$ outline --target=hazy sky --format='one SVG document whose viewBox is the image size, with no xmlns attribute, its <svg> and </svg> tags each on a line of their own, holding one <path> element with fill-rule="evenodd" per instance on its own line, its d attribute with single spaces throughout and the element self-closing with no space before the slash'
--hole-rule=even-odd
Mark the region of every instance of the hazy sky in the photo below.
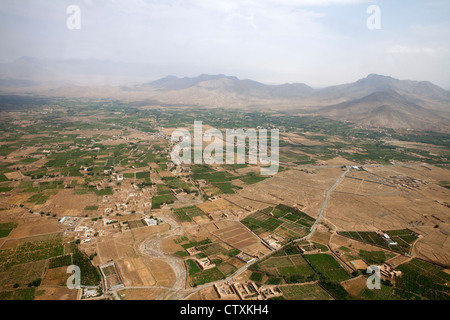
<svg viewBox="0 0 450 320">
<path fill-rule="evenodd" d="M 30 56 L 42 59 L 93 59 L 154 65 L 157 75 L 197 76 L 202 73 L 215 74 L 221 73 L 268 83 L 303 82 L 316 87 L 352 82 L 371 73 L 388 75 L 401 79 L 428 80 L 450 90 L 450 0 L 386 0 L 382 1 L 348 0 L 132 0 L 0 0 L 0 61 L 5 62 L 12 61 L 22 56 Z M 68 5 L 78 5 L 81 10 L 81 30 L 69 30 L 65 23 L 69 16 L 66 12 Z M 371 5 L 377 5 L 381 10 L 381 30 L 369 30 L 365 22 L 370 16 L 366 9 Z"/>
</svg>

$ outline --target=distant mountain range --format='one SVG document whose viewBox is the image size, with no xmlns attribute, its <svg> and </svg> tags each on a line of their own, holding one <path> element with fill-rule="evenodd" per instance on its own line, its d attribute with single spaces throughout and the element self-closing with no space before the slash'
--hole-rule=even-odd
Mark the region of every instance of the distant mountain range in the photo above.
<svg viewBox="0 0 450 320">
<path fill-rule="evenodd" d="M 250 80 L 239 80 L 237 77 L 221 75 L 209 75 L 203 74 L 198 77 L 192 78 L 180 78 L 173 76 L 169 76 L 159 80 L 151 82 L 148 85 L 161 91 L 166 91 L 179 90 L 197 87 L 213 90 L 221 90 L 228 91 L 235 94 L 250 96 L 260 98 L 304 98 L 309 96 L 314 92 L 313 88 L 305 84 L 300 83 L 276 85 L 266 85 L 256 81 Z"/>
<path fill-rule="evenodd" d="M 68 97 L 91 97 L 120 99 L 135 105 L 188 106 L 285 110 L 298 114 L 315 114 L 339 120 L 353 122 L 363 126 L 418 130 L 428 130 L 450 132 L 450 92 L 426 81 L 418 81 L 400 80 L 387 76 L 372 74 L 356 82 L 316 89 L 302 83 L 289 83 L 278 85 L 268 85 L 248 79 L 242 80 L 232 76 L 203 74 L 197 77 L 184 77 L 168 76 L 155 81 L 125 86 L 93 86 L 73 85 L 69 81 L 53 83 L 61 74 L 77 74 L 83 78 L 83 70 L 88 69 L 90 74 L 113 74 L 130 72 L 125 64 L 114 64 L 105 62 L 83 61 L 43 63 L 33 58 L 25 57 L 8 64 L 0 64 L 0 91 L 7 92 L 33 91 L 42 95 Z M 151 66 L 140 70 L 137 66 L 133 66 L 131 72 L 135 74 L 144 75 L 150 72 Z M 41 88 L 45 81 L 47 88 Z"/>
<path fill-rule="evenodd" d="M 374 127 L 385 127 L 397 129 L 432 130 L 436 131 L 437 128 L 448 128 L 449 124 L 449 118 L 445 119 L 438 111 L 425 108 L 416 104 L 413 100 L 401 95 L 397 92 L 391 89 L 372 93 L 365 97 L 334 105 L 328 106 L 317 111 L 318 114 L 336 119 L 349 121 L 363 125 Z"/>
</svg>

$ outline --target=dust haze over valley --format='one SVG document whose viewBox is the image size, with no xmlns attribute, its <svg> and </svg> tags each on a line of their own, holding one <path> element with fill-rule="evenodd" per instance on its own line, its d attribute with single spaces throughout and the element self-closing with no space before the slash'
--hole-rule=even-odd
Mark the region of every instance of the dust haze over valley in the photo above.
<svg viewBox="0 0 450 320">
<path fill-rule="evenodd" d="M 6 44 L 0 52 L 0 300 L 244 300 L 450 300 L 450 78 L 444 67 L 450 63 L 449 24 L 450 5 L 444 1 L 368 1 L 364 0 L 290 1 L 255 0 L 237 1 L 103 1 L 5 1 L 0 4 L 0 40 Z M 269 130 L 271 138 L 279 134 L 278 146 L 271 144 L 265 150 L 277 155 L 278 171 L 263 176 L 262 170 L 268 166 L 260 159 L 250 164 L 251 141 L 232 141 L 236 149 L 243 146 L 245 163 L 174 163 L 172 153 L 179 143 L 171 138 L 176 129 L 186 129 L 183 141 L 191 141 L 197 120 L 203 124 L 202 141 L 192 149 L 206 152 L 210 142 L 230 143 L 205 131 L 211 129 Z M 74 265 L 81 269 L 80 287 L 69 287 L 67 268 Z M 380 289 L 370 289 L 368 267 L 380 267 Z"/>
</svg>

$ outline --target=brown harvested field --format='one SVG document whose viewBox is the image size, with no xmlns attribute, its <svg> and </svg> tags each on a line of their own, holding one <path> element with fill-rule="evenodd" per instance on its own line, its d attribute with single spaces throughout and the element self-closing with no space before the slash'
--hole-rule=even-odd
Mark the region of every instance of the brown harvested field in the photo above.
<svg viewBox="0 0 450 320">
<path fill-rule="evenodd" d="M 64 189 L 59 191 L 56 195 L 50 198 L 50 202 L 55 206 L 55 213 L 61 216 L 69 215 L 76 216 L 84 215 L 84 207 L 89 206 L 97 205 L 98 201 L 97 195 L 93 193 L 81 194 L 74 194 L 74 189 Z"/>
<path fill-rule="evenodd" d="M 96 247 L 100 264 L 104 264 L 111 260 L 117 261 L 124 258 L 131 257 L 135 256 L 136 254 L 133 248 L 134 241 L 131 232 L 122 232 L 124 233 L 110 235 L 99 238 Z"/>
<path fill-rule="evenodd" d="M 342 282 L 341 284 L 352 296 L 357 297 L 367 286 L 367 280 L 361 274 L 361 276 Z"/>
<path fill-rule="evenodd" d="M 196 217 L 192 217 L 192 221 L 193 221 L 197 224 L 202 224 L 209 223 L 211 220 L 206 216 L 194 216 Z"/>
<path fill-rule="evenodd" d="M 121 290 L 119 293 L 120 297 L 124 300 L 154 300 L 164 296 L 169 293 L 169 291 L 165 289 L 157 288 L 153 289 L 129 289 Z"/>
<path fill-rule="evenodd" d="M 411 229 L 424 235 L 424 237 L 419 239 L 414 245 L 412 252 L 412 255 L 423 259 L 432 261 L 442 265 L 450 266 L 450 240 L 448 235 L 450 234 L 450 227 L 447 222 L 445 225 L 440 225 L 439 229 L 431 226 L 423 226 Z"/>
<path fill-rule="evenodd" d="M 11 180 L 18 179 L 22 178 L 23 176 L 21 172 L 19 171 L 16 171 L 12 172 L 4 173 L 4 174 L 7 178 Z"/>
<path fill-rule="evenodd" d="M 185 298 L 185 300 L 216 300 L 220 299 L 215 288 L 211 286 L 212 287 L 205 288 L 194 293 Z M 239 298 L 237 295 L 233 295 L 234 299 L 232 300 L 239 300 Z M 231 300 L 229 299 L 222 299 L 225 300 Z"/>
<path fill-rule="evenodd" d="M 321 231 L 322 228 L 324 228 L 320 225 L 318 229 L 313 235 L 311 238 L 312 241 L 320 243 L 325 244 L 325 245 L 329 243 L 331 235 L 331 233 L 325 231 Z"/>
<path fill-rule="evenodd" d="M 241 224 L 239 222 L 229 221 L 220 221 L 222 222 L 213 223 L 217 230 L 211 230 L 212 233 L 220 239 L 220 240 L 233 247 L 252 255 L 261 255 L 257 253 L 259 252 L 266 254 L 271 251 L 262 244 L 260 240 L 250 232 Z"/>
<path fill-rule="evenodd" d="M 387 260 L 385 261 L 394 267 L 407 262 L 412 259 L 411 258 L 403 255 L 398 255 L 394 257 Z"/>
<path fill-rule="evenodd" d="M 143 258 L 139 257 L 133 258 L 127 258 L 117 262 L 117 267 L 122 277 L 123 281 L 126 286 L 155 286 L 156 282 L 155 278 L 152 273 L 149 265 L 144 262 Z"/>
<path fill-rule="evenodd" d="M 355 162 L 353 162 L 341 157 L 335 157 L 335 158 L 328 160 L 327 160 L 323 162 L 327 165 L 333 166 L 340 165 L 359 165 Z"/>
<path fill-rule="evenodd" d="M 317 217 L 320 208 L 328 190 L 335 182 L 338 177 L 343 173 L 342 169 L 337 169 L 319 168 L 317 169 L 309 169 L 308 172 L 314 172 L 310 173 L 297 170 L 291 170 L 282 172 L 273 177 L 253 185 L 248 186 L 238 192 L 238 195 L 245 198 L 241 200 L 237 199 L 241 206 L 245 207 L 249 205 L 258 209 L 262 209 L 270 205 L 275 205 L 281 203 L 291 206 L 298 204 L 303 206 L 302 211 L 314 218 Z M 230 199 L 238 198 L 232 196 Z"/>
<path fill-rule="evenodd" d="M 367 270 L 368 266 L 363 260 L 359 259 L 358 260 L 354 260 L 350 262 L 353 267 L 358 270 Z"/>
<path fill-rule="evenodd" d="M 373 198 L 344 193 L 335 192 L 331 195 L 323 215 L 340 231 L 348 230 L 369 231 L 374 231 L 377 229 L 386 229 L 395 228 L 402 229 L 406 222 L 397 216 L 394 212 L 376 202 Z M 383 198 L 388 202 L 388 197 Z M 391 198 L 391 203 L 395 200 Z"/>
<path fill-rule="evenodd" d="M 159 173 L 160 177 L 173 177 L 174 175 L 169 171 L 160 171 Z"/>
<path fill-rule="evenodd" d="M 228 243 L 232 246 L 237 248 L 241 250 L 245 247 L 259 242 L 259 240 L 237 222 L 219 222 L 215 223 L 217 230 L 213 232 L 218 238 L 223 240 L 224 242 Z"/>
<path fill-rule="evenodd" d="M 70 275 L 66 273 L 67 269 L 67 266 L 64 267 L 49 269 L 46 273 L 42 281 L 42 285 L 57 286 L 66 286 L 67 280 Z"/>
<path fill-rule="evenodd" d="M 349 193 L 361 195 L 393 194 L 402 194 L 406 191 L 403 191 L 397 186 L 391 182 L 387 179 L 384 179 L 378 176 L 362 171 L 355 171 L 347 174 L 345 179 L 343 180 L 335 190 L 337 192 Z"/>
<path fill-rule="evenodd" d="M 163 252 L 170 254 L 171 254 L 178 251 L 184 251 L 184 249 L 181 245 L 174 242 L 178 237 L 174 237 L 174 238 L 163 239 L 161 243 L 161 245 Z"/>
<path fill-rule="evenodd" d="M 225 199 L 218 199 L 214 201 L 207 201 L 201 204 L 198 204 L 197 207 L 205 213 L 206 213 L 223 210 L 238 209 L 238 208 Z"/>
<path fill-rule="evenodd" d="M 45 287 L 41 286 L 36 292 L 35 300 L 77 300 L 78 294 L 78 290 L 74 289 L 73 290 L 69 289 L 66 287 Z"/>
<path fill-rule="evenodd" d="M 18 245 L 25 244 L 23 243 L 30 242 L 45 241 L 57 238 L 60 238 L 62 234 L 61 232 L 56 232 L 58 233 L 51 233 L 47 234 L 35 235 L 29 237 L 19 238 L 9 238 L 3 243 L 1 248 L 0 249 L 7 249 L 16 247 Z"/>
<path fill-rule="evenodd" d="M 323 216 L 340 231 L 368 231 L 401 229 L 408 228 L 424 236 L 415 243 L 412 254 L 424 259 L 450 266 L 450 241 L 448 237 L 450 230 L 449 220 L 450 208 L 446 206 L 450 197 L 450 191 L 438 185 L 442 181 L 450 181 L 450 171 L 430 166 L 424 167 L 384 166 L 386 167 L 368 167 L 366 172 L 351 172 L 342 182 L 331 195 Z"/>
<path fill-rule="evenodd" d="M 157 226 L 150 226 L 141 228 L 133 229 L 132 231 L 136 244 L 136 248 L 141 243 L 151 237 L 157 234 L 163 234 L 168 231 L 169 231 L 170 227 L 167 223 L 163 223 Z"/>
<path fill-rule="evenodd" d="M 26 203 L 31 194 L 25 193 L 21 193 L 19 194 L 13 194 L 9 196 L 5 199 L 5 198 L 2 199 L 3 201 L 9 204 L 17 205 L 24 204 Z"/>
<path fill-rule="evenodd" d="M 162 260 L 145 257 L 134 257 L 132 258 L 127 258 L 116 262 L 120 274 L 126 286 L 133 286 L 137 287 L 142 286 L 156 286 L 171 287 L 175 282 L 175 274 L 170 266 Z"/>
<path fill-rule="evenodd" d="M 176 278 L 175 274 L 173 270 L 169 264 L 162 260 L 147 258 L 149 257 L 143 257 L 145 264 L 147 264 L 154 277 L 157 286 L 171 287 L 175 284 Z"/>
<path fill-rule="evenodd" d="M 34 216 L 33 217 L 25 220 L 19 220 L 17 228 L 13 229 L 7 238 L 19 238 L 30 237 L 39 235 L 44 234 L 55 233 L 64 231 L 64 226 L 60 224 L 56 218 L 44 218 L 44 219 Z"/>
</svg>

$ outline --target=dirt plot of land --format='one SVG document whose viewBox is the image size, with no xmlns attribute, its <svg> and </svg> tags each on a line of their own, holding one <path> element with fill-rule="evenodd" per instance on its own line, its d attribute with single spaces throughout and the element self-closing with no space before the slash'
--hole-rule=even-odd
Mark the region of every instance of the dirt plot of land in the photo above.
<svg viewBox="0 0 450 320">
<path fill-rule="evenodd" d="M 179 251 L 184 251 L 184 249 L 181 245 L 174 242 L 178 237 L 174 237 L 172 238 L 162 239 L 161 245 L 163 252 L 171 254 L 172 253 Z"/>
<path fill-rule="evenodd" d="M 170 225 L 164 223 L 157 226 L 152 226 L 135 229 L 132 230 L 133 236 L 135 240 L 136 244 L 136 248 L 141 243 L 150 237 L 156 234 L 158 234 L 162 235 L 168 231 L 170 230 Z"/>
<path fill-rule="evenodd" d="M 127 258 L 117 262 L 117 266 L 121 275 L 126 286 L 152 286 L 156 284 L 156 281 L 150 270 L 148 265 L 146 265 L 141 257 L 137 257 L 135 258 Z"/>
<path fill-rule="evenodd" d="M 448 224 L 441 225 L 438 229 L 431 226 L 423 226 L 411 229 L 424 235 L 424 237 L 419 239 L 414 245 L 412 253 L 413 255 L 423 259 L 432 261 L 445 266 L 450 266 L 450 240 L 449 236 L 450 232 L 450 227 Z"/>
<path fill-rule="evenodd" d="M 55 205 L 55 213 L 61 216 L 66 215 L 66 210 L 71 210 L 71 214 L 73 215 L 75 209 L 79 213 L 78 215 L 83 214 L 83 211 L 86 206 L 92 206 L 97 204 L 97 195 L 93 193 L 81 194 L 74 194 L 73 189 L 65 189 L 59 191 L 56 195 L 50 198 L 50 203 Z"/>
<path fill-rule="evenodd" d="M 201 204 L 198 204 L 197 207 L 205 213 L 213 212 L 215 211 L 226 210 L 237 209 L 239 208 L 235 206 L 228 201 L 224 199 L 218 199 L 214 201 L 207 201 Z"/>
<path fill-rule="evenodd" d="M 362 276 L 359 276 L 359 277 L 348 280 L 341 283 L 342 286 L 353 296 L 357 297 L 367 286 L 367 279 Z"/>
<path fill-rule="evenodd" d="M 35 236 L 45 234 L 61 232 L 64 230 L 64 226 L 61 225 L 56 218 L 47 218 L 43 219 L 37 216 L 33 216 L 29 218 L 17 221 L 18 223 L 17 228 L 13 229 L 7 238 L 22 238 Z"/>
<path fill-rule="evenodd" d="M 450 241 L 447 237 L 450 233 L 450 209 L 445 204 L 450 197 L 450 191 L 437 185 L 442 181 L 450 181 L 450 171 L 430 166 L 420 167 L 386 166 L 388 167 L 368 167 L 366 172 L 352 172 L 342 182 L 331 195 L 323 216 L 340 230 L 353 231 L 365 231 L 388 230 L 409 228 L 422 235 L 413 248 L 412 254 L 427 260 L 446 265 L 450 265 Z"/>
<path fill-rule="evenodd" d="M 18 205 L 25 203 L 30 196 L 30 194 L 22 193 L 20 194 L 14 194 L 10 195 L 4 200 L 6 198 L 1 199 L 4 201 L 9 204 Z"/>
<path fill-rule="evenodd" d="M 223 221 L 214 223 L 216 230 L 211 230 L 212 233 L 227 244 L 241 251 L 243 251 L 251 255 L 260 255 L 259 252 L 266 254 L 271 251 L 267 247 L 262 244 L 260 240 L 239 223 L 232 221 Z"/>
<path fill-rule="evenodd" d="M 327 160 L 323 162 L 327 165 L 333 166 L 340 165 L 359 165 L 355 162 L 353 162 L 341 157 L 335 157 L 335 158 L 328 160 Z"/>
<path fill-rule="evenodd" d="M 4 174 L 7 178 L 11 180 L 18 179 L 22 178 L 23 176 L 20 171 L 16 171 L 14 172 L 4 173 Z"/>
<path fill-rule="evenodd" d="M 355 260 L 351 261 L 351 265 L 355 267 L 355 269 L 360 270 L 367 270 L 368 266 L 363 260 L 359 259 L 357 260 Z"/>
<path fill-rule="evenodd" d="M 188 296 L 185 300 L 218 300 L 219 298 L 217 292 L 214 287 L 209 287 L 198 291 Z M 238 300 L 239 298 L 237 295 L 233 295 L 234 299 L 234 300 Z M 229 300 L 225 298 L 224 300 Z"/>
<path fill-rule="evenodd" d="M 393 195 L 378 195 L 374 196 L 335 192 L 331 196 L 324 215 L 335 225 L 342 230 L 357 230 L 362 231 L 372 229 L 380 229 L 384 230 L 395 229 L 401 229 L 408 226 L 414 226 L 414 222 L 434 223 L 431 217 L 433 215 L 444 221 L 445 217 L 450 213 L 450 209 L 438 204 L 431 199 L 423 196 L 418 192 Z"/>
<path fill-rule="evenodd" d="M 335 190 L 337 192 L 349 193 L 353 194 L 364 195 L 391 194 L 404 194 L 405 192 L 400 188 L 389 181 L 378 176 L 375 176 L 369 173 L 360 171 L 350 172 L 342 182 L 339 185 Z"/>
<path fill-rule="evenodd" d="M 404 227 L 406 221 L 398 216 L 394 212 L 374 201 L 375 200 L 364 196 L 340 193 L 336 192 L 331 195 L 326 208 L 324 212 L 324 216 L 341 231 L 346 230 L 371 231 L 375 231 L 378 229 L 388 229 L 395 228 L 400 229 Z M 392 198 L 391 203 L 395 200 Z"/>
<path fill-rule="evenodd" d="M 40 286 L 36 293 L 35 300 L 77 300 L 78 292 L 78 290 L 74 289 L 73 290 L 69 289 L 66 287 L 44 287 Z"/>
<path fill-rule="evenodd" d="M 250 202 L 251 207 L 256 202 L 260 202 L 256 208 L 260 209 L 272 205 L 282 203 L 291 206 L 299 204 L 303 206 L 302 211 L 314 218 L 317 217 L 320 208 L 328 190 L 342 173 L 342 169 L 332 169 L 322 168 L 308 171 L 312 173 L 295 170 L 291 170 L 280 173 L 273 177 L 253 185 L 248 186 L 238 192 L 239 196 L 245 197 L 245 201 L 238 201 L 246 207 Z M 255 201 L 248 201 L 252 199 Z"/>
<path fill-rule="evenodd" d="M 67 280 L 70 276 L 71 275 L 67 273 L 67 266 L 66 266 L 58 268 L 50 269 L 49 269 L 46 273 L 42 281 L 42 285 L 57 286 L 66 286 Z"/>
<path fill-rule="evenodd" d="M 118 293 L 123 300 L 154 300 L 158 298 L 167 294 L 168 290 L 160 288 L 157 288 L 153 289 L 129 289 L 123 290 Z"/>
<path fill-rule="evenodd" d="M 128 257 L 132 257 L 136 255 L 133 246 L 134 240 L 132 236 L 131 232 L 122 232 L 124 233 L 110 235 L 102 237 L 98 240 L 96 247 L 100 264 L 104 264 L 111 260 L 117 261 Z"/>
<path fill-rule="evenodd" d="M 171 287 L 175 282 L 175 274 L 170 266 L 162 260 L 145 257 L 135 257 L 133 258 L 127 258 L 117 262 L 118 269 L 123 279 L 125 285 L 134 287 L 145 286 L 156 286 Z"/>
<path fill-rule="evenodd" d="M 313 235 L 311 238 L 312 241 L 317 242 L 324 244 L 328 244 L 330 239 L 331 233 L 328 232 L 324 230 L 325 228 L 321 225 L 320 224 L 317 230 Z"/>
</svg>

